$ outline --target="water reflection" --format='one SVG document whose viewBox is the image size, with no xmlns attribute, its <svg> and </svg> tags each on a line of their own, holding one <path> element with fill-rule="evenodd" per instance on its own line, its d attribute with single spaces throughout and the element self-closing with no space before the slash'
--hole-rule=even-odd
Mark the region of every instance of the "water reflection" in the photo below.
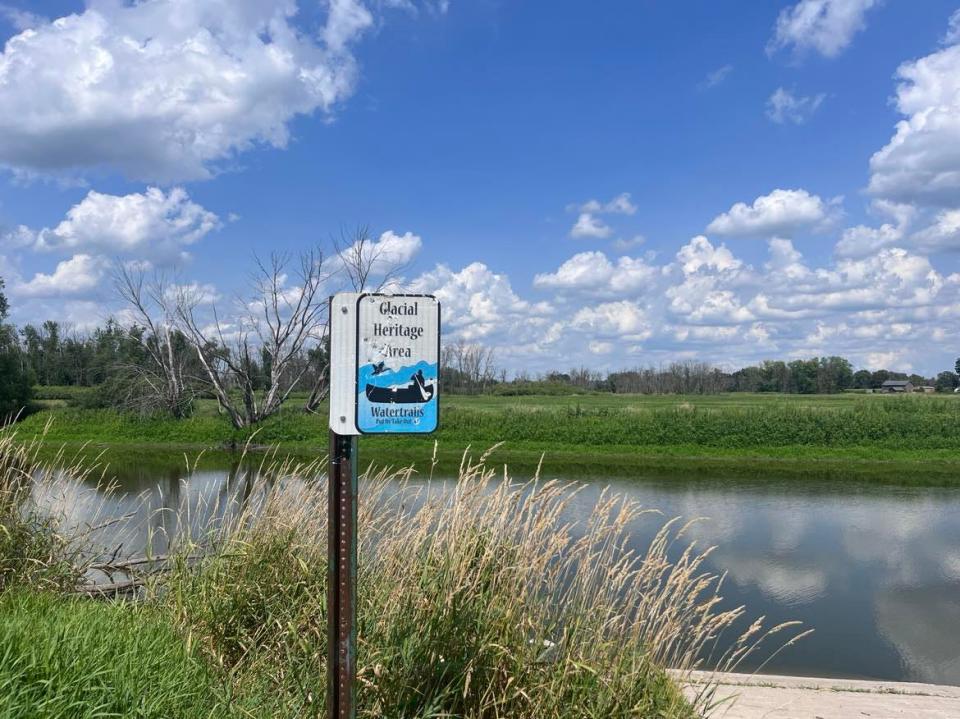
<svg viewBox="0 0 960 719">
<path fill-rule="evenodd" d="M 691 527 L 688 534 L 701 547 L 718 546 L 706 569 L 728 574 L 723 592 L 730 606 L 747 605 L 751 616 L 765 615 L 771 623 L 799 619 L 816 633 L 775 658 L 764 670 L 771 672 L 960 684 L 960 491 L 811 482 L 691 481 L 676 479 L 589 480 L 569 507 L 567 521 L 588 515 L 606 486 L 662 514 L 641 518 L 631 530 L 634 548 L 642 551 L 665 517 L 705 518 Z M 106 516 L 129 515 L 128 523 L 98 530 L 107 544 L 135 554 L 151 541 L 154 553 L 163 553 L 171 541 L 228 517 L 245 503 L 258 501 L 255 467 L 230 466 L 188 472 L 181 460 L 164 466 L 123 469 L 118 473 L 119 491 L 99 499 L 93 492 L 61 488 L 37 499 L 64 510 L 73 522 L 94 526 Z M 443 481 L 434 481 L 430 491 L 442 491 Z"/>
</svg>

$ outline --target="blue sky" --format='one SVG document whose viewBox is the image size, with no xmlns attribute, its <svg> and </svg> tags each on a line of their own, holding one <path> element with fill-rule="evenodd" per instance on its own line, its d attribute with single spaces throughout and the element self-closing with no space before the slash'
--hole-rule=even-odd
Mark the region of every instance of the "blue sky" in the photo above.
<svg viewBox="0 0 960 719">
<path fill-rule="evenodd" d="M 363 222 L 406 266 L 404 285 L 440 295 L 449 336 L 495 346 L 502 365 L 537 370 L 581 364 L 606 369 L 693 358 L 730 366 L 764 359 L 843 353 L 860 366 L 941 371 L 960 353 L 960 18 L 957 0 L 807 0 L 771 3 L 614 1 L 593 3 L 468 0 L 180 0 L 53 2 L 3 1 L 0 34 L 0 267 L 19 322 L 58 318 L 83 329 L 120 310 L 108 280 L 110 263 L 121 261 L 177 270 L 182 281 L 203 284 L 225 312 L 242 288 L 254 251 L 299 250 Z"/>
</svg>

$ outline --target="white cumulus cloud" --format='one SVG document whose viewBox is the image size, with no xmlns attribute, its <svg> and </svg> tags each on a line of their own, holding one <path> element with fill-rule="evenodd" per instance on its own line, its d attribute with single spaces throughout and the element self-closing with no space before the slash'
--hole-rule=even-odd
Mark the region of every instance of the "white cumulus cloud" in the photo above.
<svg viewBox="0 0 960 719">
<path fill-rule="evenodd" d="M 639 341 L 650 337 L 652 333 L 651 325 L 644 308 L 634 301 L 623 300 L 584 307 L 575 313 L 570 323 L 573 328 L 580 330 L 587 330 L 602 337 L 620 336 L 631 341 Z"/>
<path fill-rule="evenodd" d="M 595 251 L 579 253 L 563 263 L 555 272 L 538 274 L 534 279 L 534 285 L 539 288 L 571 290 L 604 294 L 641 291 L 645 285 L 649 286 L 656 277 L 658 270 L 642 260 L 625 256 L 618 259 L 616 263 L 611 262 L 603 252 Z"/>
<path fill-rule="evenodd" d="M 868 190 L 874 195 L 903 202 L 915 202 L 932 205 L 956 204 L 960 195 L 960 44 L 955 44 L 930 55 L 900 66 L 896 75 L 901 81 L 897 88 L 896 107 L 906 117 L 897 124 L 895 133 L 887 145 L 874 154 L 870 162 L 871 176 Z"/>
<path fill-rule="evenodd" d="M 583 212 L 601 214 L 618 214 L 633 215 L 637 210 L 637 206 L 632 202 L 630 193 L 624 192 L 605 203 L 592 199 L 580 206 L 580 211 Z"/>
<path fill-rule="evenodd" d="M 801 231 L 821 229 L 835 219 L 838 209 L 839 199 L 827 202 L 803 189 L 776 189 L 767 195 L 756 198 L 751 205 L 741 202 L 734 204 L 729 211 L 718 216 L 708 225 L 707 232 L 729 236 L 761 237 L 778 236 L 791 236 Z"/>
<path fill-rule="evenodd" d="M 960 8 L 958 8 L 951 16 L 948 21 L 948 29 L 943 39 L 943 44 L 950 45 L 960 42 Z"/>
<path fill-rule="evenodd" d="M 884 200 L 876 200 L 873 204 L 874 210 L 892 218 L 894 222 L 886 222 L 877 227 L 858 225 L 845 230 L 835 248 L 835 254 L 841 257 L 863 257 L 874 253 L 881 249 L 903 242 L 908 228 L 916 215 L 916 209 L 912 205 L 896 203 Z"/>
<path fill-rule="evenodd" d="M 470 341 L 486 340 L 503 345 L 511 341 L 522 342 L 533 339 L 537 327 L 542 327 L 546 318 L 552 311 L 548 303 L 535 303 L 524 300 L 516 294 L 507 275 L 492 272 L 484 263 L 473 262 L 458 272 L 442 264 L 416 278 L 407 287 L 410 291 L 434 294 L 442 304 L 445 333 Z"/>
<path fill-rule="evenodd" d="M 596 238 L 601 239 L 609 237 L 613 233 L 613 229 L 602 220 L 591 213 L 587 212 L 581 212 L 570 232 L 571 237 L 576 238 Z"/>
<path fill-rule="evenodd" d="M 927 252 L 954 251 L 960 250 L 960 209 L 942 210 L 930 225 L 912 235 L 910 239 L 920 249 Z"/>
<path fill-rule="evenodd" d="M 10 293 L 17 297 L 30 298 L 87 297 L 100 289 L 108 267 L 107 262 L 101 258 L 85 254 L 78 254 L 67 260 L 58 263 L 55 270 L 51 274 L 37 273 L 31 280 L 14 285 Z"/>
<path fill-rule="evenodd" d="M 768 45 L 768 52 L 772 53 L 778 50 L 791 47 L 800 54 L 811 50 L 829 58 L 836 57 L 850 44 L 855 34 L 864 29 L 866 12 L 879 4 L 881 0 L 801 0 L 794 5 L 783 9 L 777 18 L 774 35 Z"/>
<path fill-rule="evenodd" d="M 371 245 L 368 256 L 373 260 L 371 269 L 373 274 L 383 274 L 396 268 L 405 266 L 418 254 L 422 247 L 421 237 L 409 231 L 401 235 L 391 230 L 387 230 L 381 234 L 380 238 Z"/>
<path fill-rule="evenodd" d="M 44 228 L 35 234 L 34 248 L 44 251 L 96 252 L 117 255 L 135 255 L 139 258 L 172 261 L 181 258 L 186 247 L 195 243 L 221 226 L 218 216 L 192 201 L 183 188 L 173 188 L 168 193 L 158 188 L 149 188 L 144 192 L 118 196 L 91 191 L 86 197 L 67 211 L 65 219 L 53 228 Z"/>
<path fill-rule="evenodd" d="M 636 213 L 638 207 L 632 202 L 630 193 L 624 192 L 607 202 L 591 199 L 581 205 L 568 207 L 568 211 L 576 208 L 579 214 L 575 223 L 570 231 L 570 236 L 574 238 L 592 238 L 603 239 L 609 237 L 613 234 L 613 229 L 599 216 L 616 214 L 625 215 L 632 215 Z"/>
<path fill-rule="evenodd" d="M 296 115 L 330 111 L 353 91 L 358 68 L 349 46 L 372 22 L 361 0 L 332 0 L 320 43 L 295 25 L 296 0 L 154 0 L 134 3 L 100 0 L 82 12 L 37 25 L 9 39 L 0 58 L 0 164 L 27 174 L 72 173 L 108 167 L 135 179 L 164 183 L 208 177 L 236 154 L 259 144 L 282 148 L 289 142 L 288 122 Z"/>
</svg>

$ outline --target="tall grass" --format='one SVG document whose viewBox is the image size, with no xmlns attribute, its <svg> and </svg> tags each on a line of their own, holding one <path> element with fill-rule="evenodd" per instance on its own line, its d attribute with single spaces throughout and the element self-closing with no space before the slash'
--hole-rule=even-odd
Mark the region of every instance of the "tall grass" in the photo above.
<svg viewBox="0 0 960 719">
<path fill-rule="evenodd" d="M 760 621 L 746 627 L 743 607 L 724 609 L 718 593 L 722 578 L 704 569 L 710 548 L 698 548 L 686 539 L 689 524 L 667 521 L 644 553 L 631 550 L 630 528 L 645 510 L 622 496 L 607 492 L 582 523 L 567 519 L 580 487 L 537 479 L 520 484 L 480 462 L 464 461 L 456 484 L 423 485 L 408 472 L 366 474 L 360 516 L 358 619 L 358 701 L 362 717 L 564 718 L 569 717 L 688 717 L 710 709 L 712 687 L 686 699 L 664 670 L 669 667 L 682 674 L 705 665 L 729 671 L 792 623 L 765 630 Z M 272 473 L 275 488 L 258 503 L 208 534 L 183 545 L 183 553 L 209 553 L 199 566 L 181 560 L 173 574 L 157 585 L 152 596 L 214 663 L 232 676 L 238 700 L 269 697 L 273 712 L 307 714 L 321 701 L 325 655 L 326 490 L 322 478 L 305 478 L 303 468 L 287 465 Z M 724 634 L 729 648 L 711 657 L 711 649 Z"/>
<path fill-rule="evenodd" d="M 455 409 L 443 415 L 444 440 L 456 442 L 498 441 L 506 437 L 523 438 L 524 442 L 601 446 L 609 445 L 645 446 L 697 445 L 721 448 L 777 447 L 802 445 L 830 447 L 871 446 L 905 448 L 960 448 L 960 402 L 922 397 L 872 398 L 854 401 L 839 407 L 800 406 L 787 402 L 774 402 L 754 407 L 720 407 L 700 408 L 693 402 L 670 408 L 634 409 L 600 407 L 524 410 L 512 409 L 490 412 Z"/>
<path fill-rule="evenodd" d="M 74 588 L 85 570 L 82 545 L 75 536 L 62 532 L 56 516 L 43 510 L 31 501 L 33 492 L 39 483 L 50 480 L 61 473 L 48 467 L 43 469 L 36 459 L 37 443 L 26 445 L 16 444 L 14 435 L 0 435 L 0 593 L 19 587 L 39 589 L 64 590 Z"/>
<path fill-rule="evenodd" d="M 629 533 L 647 510 L 617 493 L 604 493 L 583 521 L 571 519 L 581 486 L 537 479 L 523 482 L 465 456 L 456 482 L 424 483 L 411 471 L 368 470 L 361 480 L 358 615 L 358 700 L 360 717 L 570 719 L 625 717 L 691 717 L 710 712 L 714 697 L 712 684 L 683 691 L 685 673 L 698 668 L 733 669 L 754 652 L 791 643 L 794 623 L 764 629 L 762 621 L 747 623 L 744 607 L 725 607 L 720 596 L 722 579 L 705 567 L 711 551 L 688 540 L 689 524 L 667 520 L 648 546 L 638 551 Z M 115 520 L 105 517 L 91 526 L 71 528 L 55 518 L 32 528 L 44 551 L 1 548 L 19 562 L 8 574 L 17 579 L 0 587 L 0 606 L 17 619 L 0 632 L 0 691 L 12 696 L 8 717 L 29 701 L 42 701 L 59 711 L 37 716 L 141 716 L 236 717 L 321 716 L 324 707 L 326 640 L 326 486 L 320 463 L 300 465 L 287 461 L 257 470 L 243 506 L 199 508 L 207 523 L 175 522 L 187 534 L 163 539 L 171 549 L 168 571 L 151 575 L 141 604 L 92 605 L 64 597 L 108 547 L 96 547 L 91 530 Z M 25 484 L 82 482 L 83 469 L 62 470 L 39 464 L 8 438 L 0 440 L 1 483 L 17 487 L 18 516 L 52 516 L 35 503 L 52 492 L 24 491 Z M 45 570 L 31 575 L 22 558 Z M 142 671 L 142 697 L 132 689 Z M 183 686 L 182 698 L 170 689 Z"/>
</svg>

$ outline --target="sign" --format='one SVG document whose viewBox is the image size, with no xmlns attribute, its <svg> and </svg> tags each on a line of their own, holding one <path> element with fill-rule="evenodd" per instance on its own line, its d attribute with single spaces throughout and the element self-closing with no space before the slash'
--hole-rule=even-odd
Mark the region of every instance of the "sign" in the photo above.
<svg viewBox="0 0 960 719">
<path fill-rule="evenodd" d="M 357 550 L 357 435 L 363 433 L 429 433 L 438 427 L 440 304 L 433 296 L 341 293 L 330 298 L 329 313 L 330 335 L 330 444 L 328 498 L 328 576 L 327 719 L 355 719 Z"/>
<path fill-rule="evenodd" d="M 425 295 L 362 294 L 356 301 L 356 338 L 355 427 L 358 432 L 366 434 L 401 433 L 429 433 L 437 430 L 439 415 L 439 366 L 440 304 L 433 296 Z"/>
</svg>

